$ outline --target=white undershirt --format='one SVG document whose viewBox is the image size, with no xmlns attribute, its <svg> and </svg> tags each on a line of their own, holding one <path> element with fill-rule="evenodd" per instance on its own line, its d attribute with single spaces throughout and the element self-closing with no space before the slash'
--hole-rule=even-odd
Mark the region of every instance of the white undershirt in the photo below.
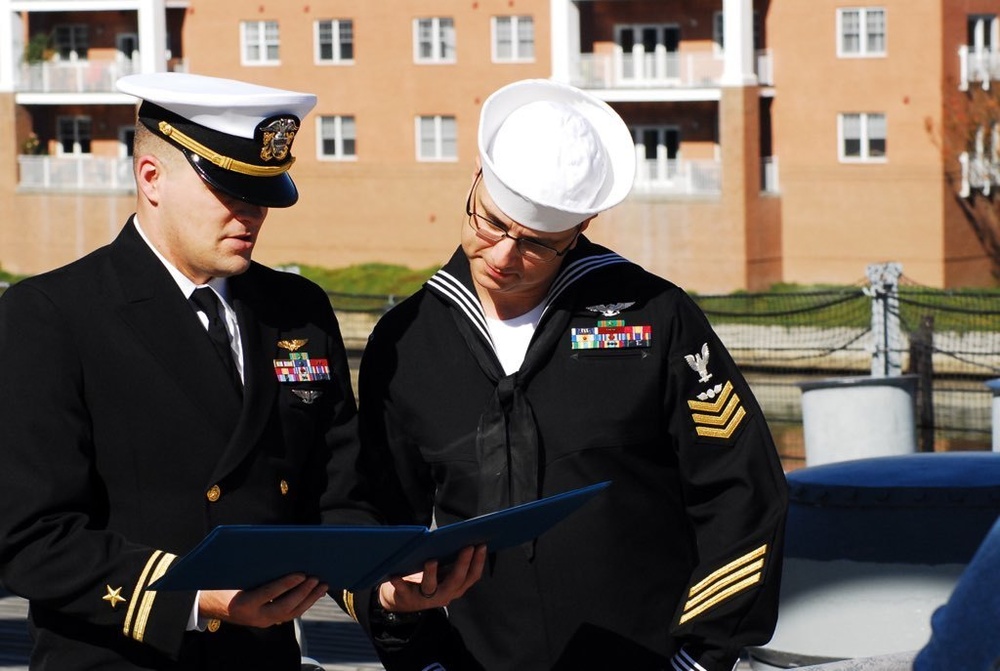
<svg viewBox="0 0 1000 671">
<path fill-rule="evenodd" d="M 523 362 L 529 344 L 544 308 L 544 304 L 540 304 L 528 312 L 512 319 L 502 320 L 487 317 L 487 325 L 498 357 L 504 370 L 505 374 L 509 375 L 519 369 Z"/>
</svg>

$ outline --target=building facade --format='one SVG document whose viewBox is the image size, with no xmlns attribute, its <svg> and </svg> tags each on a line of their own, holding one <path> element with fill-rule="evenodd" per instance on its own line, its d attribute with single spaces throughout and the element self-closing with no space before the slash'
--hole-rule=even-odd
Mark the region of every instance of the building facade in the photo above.
<svg viewBox="0 0 1000 671">
<path fill-rule="evenodd" d="M 475 169 L 477 117 L 484 97 L 503 84 L 526 77 L 554 78 L 589 90 L 619 110 L 635 137 L 638 179 L 624 204 L 598 217 L 587 234 L 653 271 L 701 293 L 764 289 L 775 283 L 845 283 L 862 279 L 868 263 L 899 261 L 908 277 L 933 287 L 993 285 L 988 257 L 963 216 L 945 172 L 960 167 L 929 130 L 942 125 L 950 101 L 966 94 L 969 86 L 1000 85 L 1000 43 L 995 3 L 985 0 L 884 0 L 866 8 L 840 0 L 478 0 L 460 5 L 442 0 L 318 0 L 300 3 L 228 0 L 0 0 L 0 58 L 0 268 L 27 275 L 61 265 L 111 240 L 134 207 L 130 157 L 134 100 L 114 91 L 114 79 L 123 74 L 174 69 L 317 93 L 319 101 L 296 137 L 294 175 L 301 201 L 289 210 L 271 210 L 255 257 L 269 264 L 303 263 L 332 267 L 375 261 L 425 268 L 443 263 L 457 244 L 465 199 Z M 972 180 L 1000 181 L 993 133 L 965 165 L 987 165 Z"/>
</svg>

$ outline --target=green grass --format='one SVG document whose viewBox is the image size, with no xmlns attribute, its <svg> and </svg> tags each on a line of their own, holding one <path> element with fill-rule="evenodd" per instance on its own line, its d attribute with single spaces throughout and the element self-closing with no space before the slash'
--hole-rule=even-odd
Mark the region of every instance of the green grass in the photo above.
<svg viewBox="0 0 1000 671">
<path fill-rule="evenodd" d="M 317 283 L 331 294 L 331 301 L 336 309 L 345 310 L 380 310 L 416 292 L 439 267 L 413 269 L 403 266 L 378 263 L 369 263 L 332 269 L 306 265 L 297 265 L 300 274 Z"/>
</svg>

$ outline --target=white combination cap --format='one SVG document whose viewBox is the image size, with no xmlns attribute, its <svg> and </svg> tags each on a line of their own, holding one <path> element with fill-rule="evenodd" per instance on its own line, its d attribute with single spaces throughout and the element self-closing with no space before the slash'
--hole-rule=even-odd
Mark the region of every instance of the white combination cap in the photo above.
<svg viewBox="0 0 1000 671">
<path fill-rule="evenodd" d="M 127 75 L 116 82 L 118 90 L 142 100 L 138 113 L 138 120 L 153 132 L 179 148 L 202 179 L 213 187 L 242 200 L 270 207 L 286 207 L 297 201 L 298 193 L 287 171 L 294 161 L 290 150 L 303 118 L 315 105 L 317 99 L 314 94 L 290 91 L 233 80 L 183 73 L 161 73 Z"/>
<path fill-rule="evenodd" d="M 496 91 L 484 102 L 481 110 L 478 143 L 484 184 L 497 207 L 511 219 L 528 228 L 543 232 L 562 232 L 621 202 L 631 190 L 635 176 L 636 158 L 633 137 L 621 117 L 606 103 L 576 88 L 548 80 L 534 79 L 515 82 Z"/>
</svg>

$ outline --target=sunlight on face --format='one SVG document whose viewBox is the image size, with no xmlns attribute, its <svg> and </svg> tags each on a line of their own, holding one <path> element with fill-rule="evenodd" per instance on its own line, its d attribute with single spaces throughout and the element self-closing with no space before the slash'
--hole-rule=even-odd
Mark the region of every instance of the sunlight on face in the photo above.
<svg viewBox="0 0 1000 671">
<path fill-rule="evenodd" d="M 202 283 L 213 277 L 226 277 L 239 274 L 247 270 L 257 237 L 267 215 L 268 208 L 244 202 L 209 187 L 185 160 L 181 159 L 169 167 L 162 186 L 163 192 L 160 209 L 162 239 L 166 249 L 161 250 L 165 257 L 192 281 Z"/>
</svg>

